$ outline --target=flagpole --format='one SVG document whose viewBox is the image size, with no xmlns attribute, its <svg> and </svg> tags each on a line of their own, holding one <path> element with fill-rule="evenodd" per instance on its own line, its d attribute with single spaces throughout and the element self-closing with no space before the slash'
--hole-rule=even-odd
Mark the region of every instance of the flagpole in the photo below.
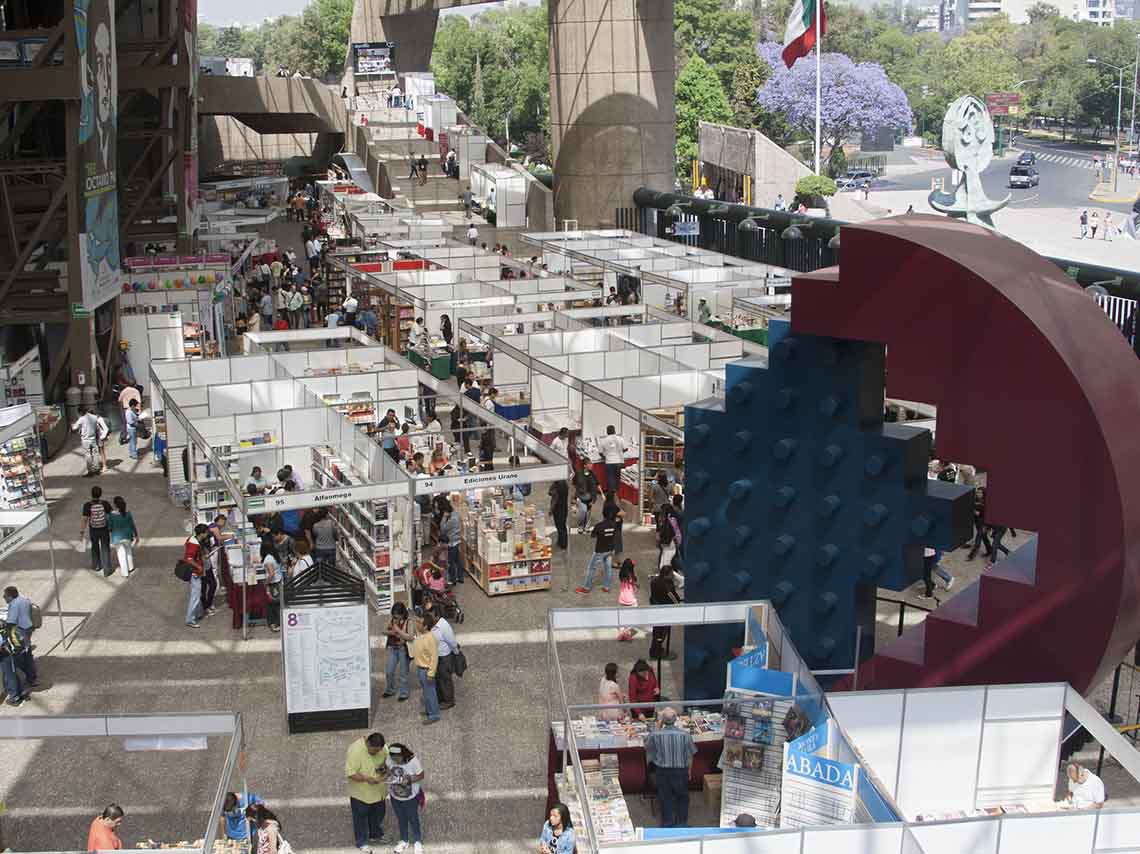
<svg viewBox="0 0 1140 854">
<path fill-rule="evenodd" d="M 815 149 L 814 153 L 815 171 L 817 175 L 821 174 L 821 58 L 822 42 L 821 21 L 823 0 L 815 0 L 816 4 L 815 17 L 814 21 L 816 32 L 815 46 L 816 50 L 816 79 L 815 102 Z"/>
</svg>

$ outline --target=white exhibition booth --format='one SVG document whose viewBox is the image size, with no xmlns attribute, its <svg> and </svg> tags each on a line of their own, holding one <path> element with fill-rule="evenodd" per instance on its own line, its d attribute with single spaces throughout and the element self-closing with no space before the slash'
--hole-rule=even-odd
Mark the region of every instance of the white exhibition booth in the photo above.
<svg viewBox="0 0 1140 854">
<path fill-rule="evenodd" d="M 522 235 L 523 241 L 539 248 L 550 270 L 568 270 L 577 275 L 588 275 L 600 271 L 607 287 L 614 285 L 618 274 L 633 276 L 641 281 L 642 301 L 656 308 L 672 310 L 677 296 L 682 295 L 685 318 L 698 319 L 699 299 L 705 299 L 713 316 L 731 319 L 733 297 L 782 297 L 785 303 L 790 300 L 790 277 L 783 269 L 744 260 L 716 252 L 623 230 L 529 233 Z"/>
<path fill-rule="evenodd" d="M 553 609 L 548 616 L 550 718 L 566 770 L 555 778 L 560 799 L 571 801 L 585 820 L 576 824 L 579 850 L 657 854 L 1053 854 L 1116 854 L 1140 850 L 1140 807 L 1113 805 L 1112 795 L 1102 809 L 1070 809 L 1055 800 L 1063 790 L 1060 753 L 1066 714 L 1083 726 L 1132 777 L 1140 780 L 1140 752 L 1068 684 L 1053 683 L 880 691 L 823 693 L 786 636 L 771 603 L 760 601 L 629 608 Z M 582 632 L 651 625 L 692 626 L 743 622 L 745 638 L 742 654 L 728 664 L 724 712 L 729 716 L 729 703 L 771 697 L 779 720 L 782 697 L 810 720 L 810 731 L 786 742 L 780 732 L 763 743 L 774 747 L 782 778 L 767 777 L 771 797 L 749 785 L 763 779 L 761 767 L 750 781 L 751 766 L 724 764 L 719 827 L 639 828 L 625 841 L 614 841 L 614 798 L 595 795 L 576 757 L 593 731 L 589 723 L 603 706 L 571 703 L 559 658 L 559 632 L 571 632 L 576 641 Z M 858 780 L 852 805 L 825 775 L 828 768 L 854 768 Z M 733 828 L 732 819 L 750 797 L 757 830 Z M 703 704 L 681 700 L 654 704 L 694 712 Z M 726 723 L 724 752 L 728 755 L 730 734 Z"/>
<path fill-rule="evenodd" d="M 40 533 L 48 531 L 49 555 L 56 615 L 59 622 L 60 642 L 70 645 L 70 639 L 65 627 L 54 549 L 54 537 L 51 532 L 51 522 L 47 503 L 43 501 L 28 507 L 12 508 L 0 497 L 0 566 Z M 39 449 L 40 443 L 37 428 L 37 415 L 31 405 L 26 403 L 0 409 L 0 448 L 21 439 Z M 42 493 L 42 460 L 32 468 L 34 476 L 40 480 Z"/>
<path fill-rule="evenodd" d="M 527 180 L 524 173 L 500 164 L 486 163 L 472 165 L 470 171 L 470 184 L 472 193 L 482 206 L 495 212 L 495 228 L 524 228 L 527 224 Z"/>
</svg>

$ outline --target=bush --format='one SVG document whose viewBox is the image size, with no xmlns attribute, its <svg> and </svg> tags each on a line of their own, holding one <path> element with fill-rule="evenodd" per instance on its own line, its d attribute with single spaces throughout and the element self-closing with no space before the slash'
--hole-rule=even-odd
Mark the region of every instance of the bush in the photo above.
<svg viewBox="0 0 1140 854">
<path fill-rule="evenodd" d="M 831 178 L 819 175 L 809 175 L 799 180 L 795 187 L 795 198 L 793 207 L 797 207 L 802 202 L 807 208 L 828 208 L 826 198 L 836 194 L 837 190 L 836 182 Z"/>
</svg>

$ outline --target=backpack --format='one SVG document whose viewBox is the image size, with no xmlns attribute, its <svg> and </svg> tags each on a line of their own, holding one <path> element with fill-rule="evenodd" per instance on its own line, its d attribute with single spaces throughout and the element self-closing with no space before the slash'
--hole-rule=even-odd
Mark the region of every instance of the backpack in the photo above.
<svg viewBox="0 0 1140 854">
<path fill-rule="evenodd" d="M 41 628 L 43 624 L 43 615 L 41 607 L 35 603 L 31 603 L 30 612 L 30 616 L 33 630 Z"/>
<path fill-rule="evenodd" d="M 105 528 L 108 524 L 108 516 L 111 506 L 101 499 L 91 502 L 89 510 L 89 527 L 94 528 Z"/>
</svg>

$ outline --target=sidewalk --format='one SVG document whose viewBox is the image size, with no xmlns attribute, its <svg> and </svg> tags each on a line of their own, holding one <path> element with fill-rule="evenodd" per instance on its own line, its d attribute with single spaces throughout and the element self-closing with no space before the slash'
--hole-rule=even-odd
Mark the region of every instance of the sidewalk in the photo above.
<svg viewBox="0 0 1140 854">
<path fill-rule="evenodd" d="M 1110 241 L 1103 240 L 1101 231 L 1096 240 L 1080 238 L 1078 219 L 1079 211 L 1069 208 L 1021 208 L 1012 204 L 994 214 L 994 221 L 998 231 L 1044 255 L 1059 257 L 1076 262 L 1118 267 L 1140 269 L 1140 246 L 1125 234 L 1120 232 Z M 928 203 L 929 190 L 874 191 L 869 201 L 855 199 L 846 208 L 862 214 L 850 220 L 857 222 L 905 213 L 909 205 L 913 205 L 915 214 L 937 214 Z M 1117 229 L 1122 226 L 1124 215 L 1118 212 L 1109 212 Z"/>
<path fill-rule="evenodd" d="M 1111 180 L 1096 182 L 1089 194 L 1090 201 L 1106 203 L 1123 203 L 1128 204 L 1134 202 L 1140 194 L 1140 177 L 1132 177 L 1122 173 L 1119 178 L 1115 192 Z"/>
</svg>

